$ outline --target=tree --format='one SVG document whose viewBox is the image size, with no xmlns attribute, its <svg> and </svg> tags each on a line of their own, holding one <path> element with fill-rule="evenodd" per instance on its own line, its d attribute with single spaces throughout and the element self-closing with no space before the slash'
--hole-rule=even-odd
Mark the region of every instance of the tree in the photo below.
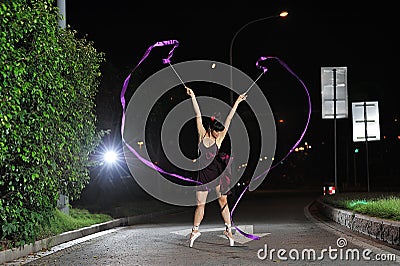
<svg viewBox="0 0 400 266">
<path fill-rule="evenodd" d="M 0 240 L 14 246 L 19 246 L 35 240 L 35 229 L 47 221 L 53 215 L 59 193 L 68 195 L 71 200 L 78 198 L 82 190 L 89 181 L 89 167 L 92 162 L 90 158 L 105 132 L 96 130 L 95 100 L 100 76 L 100 65 L 104 60 L 104 54 L 95 50 L 92 43 L 84 39 L 77 39 L 75 31 L 68 27 L 64 29 L 59 28 L 57 21 L 59 17 L 58 10 L 53 0 L 5 0 L 0 5 L 0 167 L 0 223 L 2 230 Z"/>
</svg>

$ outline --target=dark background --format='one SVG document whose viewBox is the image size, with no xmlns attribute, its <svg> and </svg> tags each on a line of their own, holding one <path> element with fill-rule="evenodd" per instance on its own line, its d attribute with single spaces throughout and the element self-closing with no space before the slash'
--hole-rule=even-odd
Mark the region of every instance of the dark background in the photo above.
<svg viewBox="0 0 400 266">
<path fill-rule="evenodd" d="M 100 129 L 111 129 L 111 135 L 105 139 L 105 144 L 120 147 L 120 125 L 122 112 L 120 98 L 123 81 L 140 60 L 149 47 L 159 41 L 178 40 L 180 44 L 175 50 L 172 63 L 201 59 L 218 61 L 232 65 L 240 69 L 255 80 L 261 73 L 254 63 L 262 56 L 276 56 L 285 62 L 306 85 L 311 97 L 312 111 L 310 124 L 300 146 L 306 141 L 312 147 L 302 152 L 293 153 L 278 166 L 271 170 L 261 187 L 267 189 L 278 188 L 319 187 L 334 180 L 334 124 L 332 119 L 321 119 L 321 67 L 347 67 L 349 118 L 337 120 L 337 159 L 338 183 L 341 190 L 365 190 L 367 169 L 370 175 L 372 190 L 390 190 L 400 187 L 398 166 L 400 142 L 400 109 L 397 102 L 398 90 L 396 60 L 398 56 L 398 46 L 395 41 L 397 33 L 393 3 L 389 1 L 369 3 L 362 1 L 269 1 L 254 3 L 247 1 L 236 4 L 198 1 L 178 4 L 174 2 L 149 2 L 86 0 L 82 1 L 66 1 L 66 22 L 82 36 L 93 42 L 98 51 L 105 53 L 106 63 L 102 66 L 103 74 L 97 100 L 97 111 Z M 276 160 L 283 158 L 298 140 L 306 124 L 308 105 L 304 89 L 291 75 L 276 62 L 268 63 L 269 72 L 256 82 L 266 95 L 277 122 L 277 141 Z M 351 101 L 379 101 L 381 140 L 365 143 L 352 141 Z M 131 193 L 140 195 L 140 188 L 133 192 L 134 183 L 122 160 L 122 167 L 93 170 L 93 180 L 87 189 L 96 184 L 96 190 L 115 191 L 120 184 Z M 157 71 L 165 67 L 161 61 L 169 53 L 169 48 L 154 48 L 148 57 L 135 72 L 130 84 L 133 88 Z M 178 88 L 168 92 L 158 106 L 160 114 L 164 114 L 173 106 L 188 96 Z M 282 9 L 289 12 L 289 17 L 266 19 L 250 24 L 241 30 L 235 39 L 231 59 L 229 52 L 231 41 L 240 28 L 249 22 L 278 14 Z M 229 101 L 225 90 L 199 90 L 196 94 L 216 97 Z M 155 125 L 162 120 L 162 115 L 158 116 Z M 128 91 L 126 95 L 127 99 L 134 92 Z M 248 181 L 248 176 L 243 178 L 244 182 Z M 243 108 L 237 112 L 243 114 Z"/>
</svg>

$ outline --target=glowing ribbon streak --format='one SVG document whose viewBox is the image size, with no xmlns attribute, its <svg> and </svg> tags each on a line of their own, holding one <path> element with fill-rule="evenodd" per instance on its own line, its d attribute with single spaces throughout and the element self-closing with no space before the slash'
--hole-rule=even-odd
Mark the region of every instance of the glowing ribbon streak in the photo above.
<svg viewBox="0 0 400 266">
<path fill-rule="evenodd" d="M 256 180 L 268 173 L 268 171 L 274 168 L 287 158 L 294 150 L 299 144 L 303 138 L 307 130 L 310 121 L 311 113 L 311 100 L 309 92 L 303 81 L 286 65 L 283 61 L 276 57 L 269 56 L 267 57 L 262 57 L 256 62 L 256 66 L 262 70 L 264 75 L 267 71 L 267 68 L 259 64 L 260 62 L 269 59 L 275 59 L 289 72 L 301 83 L 304 88 L 307 95 L 309 109 L 308 110 L 308 117 L 306 125 L 299 139 L 290 150 L 279 162 L 272 166 L 252 180 Z M 250 185 L 250 182 L 245 188 L 238 198 L 234 206 L 231 211 L 231 217 L 232 225 L 243 235 L 247 237 L 259 241 L 260 237 L 254 235 L 248 234 L 242 231 L 236 226 L 234 225 L 232 217 L 233 217 L 233 213 L 237 206 L 239 202 Z M 249 92 L 251 86 L 245 93 Z"/>
<path fill-rule="evenodd" d="M 173 51 L 179 44 L 179 42 L 175 40 L 171 40 L 167 41 L 158 42 L 148 48 L 140 61 L 133 69 L 124 81 L 120 97 L 123 111 L 122 115 L 121 132 L 122 140 L 127 146 L 130 151 L 142 162 L 151 168 L 161 173 L 165 174 L 187 181 L 202 184 L 201 182 L 172 173 L 167 172 L 156 165 L 140 156 L 125 140 L 123 136 L 125 121 L 125 106 L 126 102 L 124 96 L 126 91 L 132 74 L 136 69 L 147 57 L 153 48 L 156 47 L 168 45 L 174 45 L 170 51 L 167 58 L 163 60 L 163 64 L 169 64 L 184 86 L 186 87 L 183 81 L 170 63 L 170 59 L 173 55 Z M 277 163 L 253 179 L 256 180 L 278 165 L 289 156 L 302 140 L 308 127 L 311 114 L 311 99 L 307 88 L 301 79 L 282 61 L 278 57 L 262 57 L 256 62 L 256 66 L 261 69 L 263 72 L 246 91 L 244 94 L 247 94 L 251 88 L 261 76 L 267 72 L 267 68 L 259 65 L 259 62 L 269 59 L 275 59 L 293 75 L 297 78 L 304 88 L 308 98 L 309 107 L 308 118 L 306 125 L 299 139 L 286 155 Z M 232 208 L 230 216 L 232 224 L 238 232 L 247 237 L 256 240 L 261 239 L 258 236 L 246 233 L 239 229 L 233 222 L 233 214 L 239 202 L 248 188 L 250 184 L 245 187 L 245 188 Z"/>
<path fill-rule="evenodd" d="M 132 74 L 136 69 L 147 57 L 153 48 L 168 45 L 174 45 L 170 51 L 167 58 L 163 60 L 163 64 L 168 64 L 172 67 L 170 63 L 170 59 L 173 55 L 173 51 L 179 44 L 179 42 L 175 40 L 164 41 L 158 42 L 148 48 L 140 61 L 133 69 L 127 77 L 124 82 L 121 93 L 120 97 L 123 111 L 122 115 L 121 132 L 122 140 L 127 146 L 130 151 L 135 154 L 136 157 L 142 162 L 151 168 L 161 173 L 165 174 L 187 181 L 194 182 L 198 184 L 202 184 L 201 182 L 172 173 L 167 172 L 162 169 L 153 163 L 147 160 L 140 156 L 136 150 L 131 147 L 125 140 L 123 136 L 124 129 L 125 123 L 125 106 L 126 102 L 124 96 L 126 91 Z"/>
</svg>

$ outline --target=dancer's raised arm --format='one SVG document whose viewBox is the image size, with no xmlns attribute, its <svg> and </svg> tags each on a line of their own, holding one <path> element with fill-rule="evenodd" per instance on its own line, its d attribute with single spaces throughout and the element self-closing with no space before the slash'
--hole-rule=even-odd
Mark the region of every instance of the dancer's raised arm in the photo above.
<svg viewBox="0 0 400 266">
<path fill-rule="evenodd" d="M 246 100 L 247 96 L 246 94 L 241 94 L 237 99 L 234 104 L 232 108 L 225 121 L 224 125 L 225 129 L 221 132 L 220 136 L 221 140 L 220 141 L 222 142 L 228 130 L 232 119 L 235 113 L 240 102 L 241 102 L 244 100 Z"/>
<path fill-rule="evenodd" d="M 191 97 L 193 106 L 196 116 L 196 123 L 199 136 L 199 142 L 200 142 L 202 137 L 206 134 L 206 131 L 203 125 L 202 121 L 202 117 L 200 109 L 198 104 L 194 93 L 193 90 L 187 87 L 186 86 L 187 94 Z"/>
</svg>

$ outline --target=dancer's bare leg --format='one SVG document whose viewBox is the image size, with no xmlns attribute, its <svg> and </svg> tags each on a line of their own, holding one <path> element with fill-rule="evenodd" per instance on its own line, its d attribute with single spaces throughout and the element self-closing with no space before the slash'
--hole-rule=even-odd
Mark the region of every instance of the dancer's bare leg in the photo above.
<svg viewBox="0 0 400 266">
<path fill-rule="evenodd" d="M 199 226 L 204 216 L 205 207 L 207 195 L 208 195 L 208 191 L 197 191 L 196 194 L 197 206 L 195 210 L 192 231 L 190 235 L 190 242 L 189 247 L 193 247 L 194 242 L 201 234 L 199 231 Z"/>
<path fill-rule="evenodd" d="M 231 226 L 231 221 L 230 212 L 228 204 L 228 200 L 227 195 L 219 195 L 218 200 L 220 207 L 221 211 L 221 215 L 223 219 L 225 224 Z M 232 234 L 232 233 L 229 229 L 228 233 L 229 237 L 233 237 Z M 219 192 L 218 188 L 217 190 L 217 194 Z"/>
<path fill-rule="evenodd" d="M 198 227 L 203 219 L 205 210 L 205 206 L 208 193 L 208 191 L 197 191 L 196 194 L 197 205 L 194 214 L 194 220 L 193 225 L 194 227 Z M 198 232 L 198 228 L 197 230 L 193 230 L 193 232 Z"/>
</svg>

